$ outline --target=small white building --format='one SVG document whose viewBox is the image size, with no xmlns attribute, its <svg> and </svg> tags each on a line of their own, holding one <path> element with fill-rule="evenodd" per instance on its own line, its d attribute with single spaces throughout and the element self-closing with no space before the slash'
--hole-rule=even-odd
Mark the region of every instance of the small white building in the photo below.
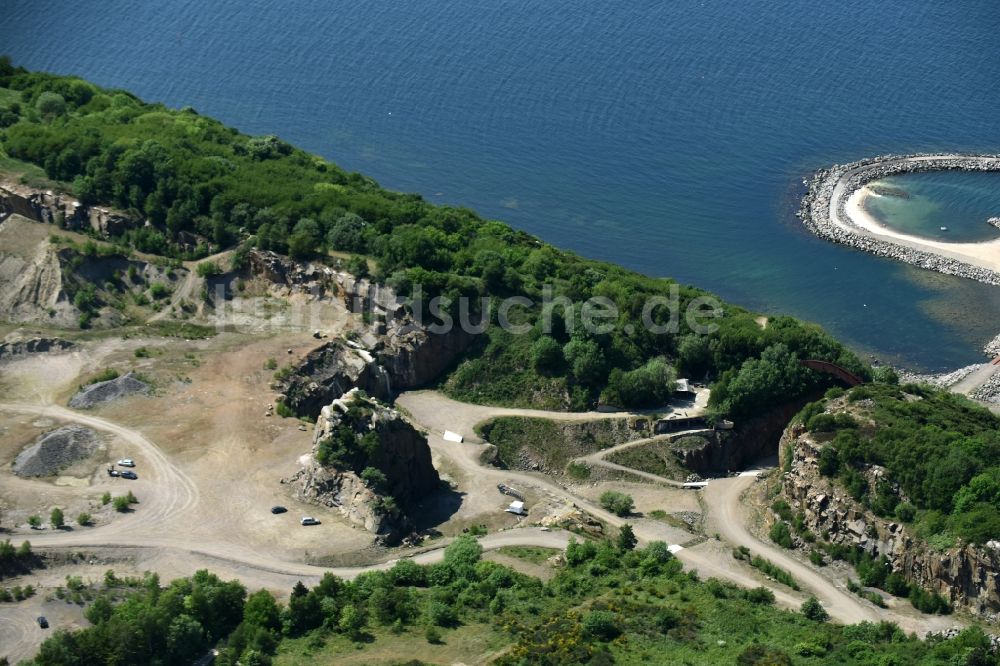
<svg viewBox="0 0 1000 666">
<path fill-rule="evenodd" d="M 509 506 L 505 511 L 517 515 L 527 515 L 527 512 L 524 507 L 524 502 L 520 501 L 512 501 Z"/>
</svg>

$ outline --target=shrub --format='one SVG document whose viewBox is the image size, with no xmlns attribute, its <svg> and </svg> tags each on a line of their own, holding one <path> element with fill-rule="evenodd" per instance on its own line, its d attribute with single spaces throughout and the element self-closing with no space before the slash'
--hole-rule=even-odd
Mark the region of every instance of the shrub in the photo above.
<svg viewBox="0 0 1000 666">
<path fill-rule="evenodd" d="M 123 496 L 119 496 L 114 498 L 112 504 L 115 510 L 119 512 L 126 512 L 130 509 L 130 504 L 127 497 Z"/>
<path fill-rule="evenodd" d="M 425 631 L 425 638 L 428 643 L 436 645 L 438 644 L 442 644 L 442 633 L 435 625 L 429 625 Z"/>
<path fill-rule="evenodd" d="M 782 521 L 774 522 L 769 533 L 770 539 L 779 545 L 785 548 L 792 548 L 793 544 L 791 534 L 787 524 Z"/>
<path fill-rule="evenodd" d="M 206 261 L 202 262 L 197 265 L 197 276 L 204 278 L 222 274 L 222 270 L 218 263 L 213 260 L 211 261 Z"/>
<path fill-rule="evenodd" d="M 751 603 L 759 605 L 773 605 L 775 601 L 775 594 L 769 589 L 760 585 L 760 587 L 753 588 L 744 592 L 744 598 Z"/>
<path fill-rule="evenodd" d="M 589 635 L 600 640 L 609 641 L 614 639 L 621 633 L 615 616 L 612 612 L 603 610 L 592 610 L 583 619 L 583 627 L 585 632 Z"/>
<path fill-rule="evenodd" d="M 812 596 L 804 602 L 801 607 L 801 611 L 804 616 L 809 619 L 818 622 L 824 622 L 829 619 L 829 615 L 820 603 L 816 597 Z"/>
<path fill-rule="evenodd" d="M 634 501 L 632 497 L 626 494 L 616 491 L 605 491 L 600 498 L 600 503 L 602 507 L 618 516 L 625 516 L 630 514 L 634 507 Z"/>
<path fill-rule="evenodd" d="M 110 492 L 104 492 L 101 498 L 101 501 L 102 505 L 106 505 L 110 503 L 112 499 Z"/>
<path fill-rule="evenodd" d="M 789 521 L 793 519 L 793 516 L 790 505 L 783 498 L 778 498 L 773 502 L 772 507 L 773 511 L 784 521 Z"/>
<path fill-rule="evenodd" d="M 909 523 L 913 521 L 916 515 L 916 508 L 908 502 L 903 502 L 895 506 L 894 513 L 897 519 L 903 522 Z"/>
<path fill-rule="evenodd" d="M 78 525 L 83 526 L 91 525 L 92 519 L 90 513 L 82 512 L 77 516 L 76 521 Z"/>
<path fill-rule="evenodd" d="M 168 296 L 171 292 L 170 288 L 165 283 L 157 282 L 151 285 L 149 289 L 150 295 L 154 300 L 159 300 Z"/>
<path fill-rule="evenodd" d="M 57 507 L 51 510 L 50 515 L 50 523 L 52 527 L 57 529 L 62 528 L 65 524 L 63 511 Z"/>
<path fill-rule="evenodd" d="M 28 523 L 31 528 L 36 529 L 40 527 L 42 523 L 41 518 L 37 515 L 31 515 L 28 519 Z"/>
</svg>

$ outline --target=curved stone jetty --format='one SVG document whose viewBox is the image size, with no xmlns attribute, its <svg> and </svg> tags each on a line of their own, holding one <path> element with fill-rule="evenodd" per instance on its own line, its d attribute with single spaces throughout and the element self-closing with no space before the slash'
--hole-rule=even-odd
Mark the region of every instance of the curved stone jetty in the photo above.
<svg viewBox="0 0 1000 666">
<path fill-rule="evenodd" d="M 865 187 L 870 182 L 896 174 L 939 170 L 1000 171 L 1000 155 L 924 154 L 878 156 L 817 171 L 808 183 L 808 191 L 802 201 L 799 216 L 813 233 L 828 240 L 924 268 L 1000 286 L 1000 239 L 980 243 L 950 243 L 899 233 L 875 223 L 861 208 L 859 197 L 867 194 Z"/>
</svg>

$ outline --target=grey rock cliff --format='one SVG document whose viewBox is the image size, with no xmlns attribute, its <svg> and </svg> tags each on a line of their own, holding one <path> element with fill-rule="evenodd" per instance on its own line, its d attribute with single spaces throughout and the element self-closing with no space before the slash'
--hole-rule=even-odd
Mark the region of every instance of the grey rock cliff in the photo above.
<svg viewBox="0 0 1000 666">
<path fill-rule="evenodd" d="M 993 542 L 987 545 L 961 544 L 943 551 L 938 551 L 909 533 L 903 524 L 880 518 L 854 500 L 845 489 L 819 474 L 817 463 L 818 453 L 825 444 L 817 442 L 800 426 L 793 426 L 786 431 L 782 439 L 782 451 L 787 444 L 793 446 L 793 458 L 790 472 L 784 475 L 782 491 L 794 511 L 803 511 L 806 527 L 816 534 L 828 533 L 830 542 L 860 547 L 873 556 L 885 555 L 895 571 L 901 572 L 910 581 L 937 592 L 953 603 L 985 619 L 996 620 L 1000 612 L 1000 592 L 997 585 L 1000 572 L 1000 545 Z M 864 473 L 872 486 L 885 471 L 877 466 L 870 466 Z"/>
</svg>

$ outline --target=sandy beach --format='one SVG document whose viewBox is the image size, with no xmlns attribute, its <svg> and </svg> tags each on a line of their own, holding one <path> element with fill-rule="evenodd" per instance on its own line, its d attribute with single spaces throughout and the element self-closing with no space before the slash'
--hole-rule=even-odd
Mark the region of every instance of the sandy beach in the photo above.
<svg viewBox="0 0 1000 666">
<path fill-rule="evenodd" d="M 912 248 L 929 251 L 977 266 L 1000 272 L 1000 239 L 973 243 L 952 243 L 928 239 L 895 231 L 876 221 L 867 211 L 864 206 L 866 198 L 875 195 L 867 184 L 852 193 L 847 199 L 843 209 L 848 220 L 846 224 L 835 211 L 831 209 L 831 220 L 837 225 L 858 233 L 864 233 Z"/>
</svg>

